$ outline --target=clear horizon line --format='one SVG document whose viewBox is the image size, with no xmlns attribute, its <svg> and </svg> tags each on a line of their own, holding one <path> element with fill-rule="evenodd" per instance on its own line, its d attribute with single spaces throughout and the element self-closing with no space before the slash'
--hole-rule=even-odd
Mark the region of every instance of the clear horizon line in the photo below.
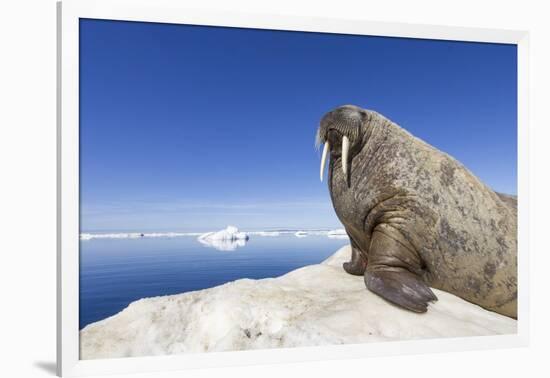
<svg viewBox="0 0 550 378">
<path fill-rule="evenodd" d="M 80 235 L 85 234 L 96 234 L 100 235 L 107 234 L 141 234 L 139 233 L 148 234 L 201 234 L 213 231 L 178 231 L 174 230 L 154 231 L 118 231 L 114 230 L 94 231 L 86 231 L 80 230 L 79 233 Z M 239 231 L 246 232 L 272 232 L 295 231 L 330 231 L 336 229 L 341 229 L 344 227 L 333 226 L 335 227 L 278 227 L 270 228 L 252 229 L 244 228 L 242 229 L 238 227 Z M 218 231 L 221 229 L 217 229 Z"/>
</svg>

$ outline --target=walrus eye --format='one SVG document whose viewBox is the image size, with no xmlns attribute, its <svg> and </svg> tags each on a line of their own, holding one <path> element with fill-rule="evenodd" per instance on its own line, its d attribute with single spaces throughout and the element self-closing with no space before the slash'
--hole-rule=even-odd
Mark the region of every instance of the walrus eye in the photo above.
<svg viewBox="0 0 550 378">
<path fill-rule="evenodd" d="M 330 144 L 328 140 L 325 143 L 322 155 L 320 170 L 320 177 L 321 183 L 323 180 L 324 170 L 326 163 L 326 158 L 330 149 Z"/>
<path fill-rule="evenodd" d="M 344 177 L 347 177 L 348 160 L 349 150 L 349 142 L 350 144 L 348 137 L 344 135 L 342 141 L 342 168 L 344 175 Z"/>
</svg>

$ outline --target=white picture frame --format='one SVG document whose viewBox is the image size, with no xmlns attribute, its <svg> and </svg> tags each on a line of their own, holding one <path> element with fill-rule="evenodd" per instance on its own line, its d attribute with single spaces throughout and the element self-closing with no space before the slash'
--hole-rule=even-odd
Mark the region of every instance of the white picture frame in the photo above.
<svg viewBox="0 0 550 378">
<path fill-rule="evenodd" d="M 529 257 L 528 234 L 529 190 L 528 161 L 528 59 L 529 37 L 526 31 L 480 29 L 440 26 L 385 23 L 353 20 L 303 17 L 192 9 L 187 9 L 177 0 L 113 0 L 109 1 L 81 0 L 66 0 L 58 4 L 58 91 L 57 95 L 58 141 L 58 191 L 57 288 L 58 292 L 57 341 L 57 373 L 62 376 L 78 376 L 100 374 L 138 373 L 176 370 L 201 367 L 213 367 L 313 360 L 356 358 L 374 356 L 516 347 L 528 345 L 529 311 L 528 261 Z M 509 335 L 425 340 L 299 348 L 262 350 L 98 360 L 79 360 L 79 329 L 78 325 L 79 285 L 79 18 L 119 20 L 283 30 L 446 40 L 516 44 L 518 56 L 518 261 L 519 282 L 517 334 Z"/>
</svg>

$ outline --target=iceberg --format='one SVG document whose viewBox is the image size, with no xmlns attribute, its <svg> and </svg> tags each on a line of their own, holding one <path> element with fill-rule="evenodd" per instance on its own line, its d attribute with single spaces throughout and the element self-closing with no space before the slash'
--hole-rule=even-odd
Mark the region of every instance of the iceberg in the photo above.
<svg viewBox="0 0 550 378">
<path fill-rule="evenodd" d="M 302 237 L 306 237 L 308 236 L 308 232 L 306 231 L 297 231 L 295 234 L 295 236 L 300 238 Z"/>
<path fill-rule="evenodd" d="M 274 348 L 381 342 L 400 340 L 508 334 L 517 333 L 517 321 L 482 308 L 448 293 L 433 289 L 440 300 L 430 305 L 427 314 L 417 314 L 394 306 L 365 288 L 363 277 L 346 274 L 341 264 L 350 259 L 351 247 L 345 246 L 324 262 L 298 269 L 280 277 L 256 280 L 242 279 L 207 289 L 175 295 L 141 299 L 132 303 L 118 314 L 87 326 L 80 331 L 80 359 L 111 358 Z"/>
<path fill-rule="evenodd" d="M 232 251 L 236 249 L 245 245 L 249 238 L 248 234 L 244 232 L 240 232 L 237 227 L 231 226 L 228 225 L 226 229 L 215 232 L 209 232 L 201 235 L 196 239 L 202 244 L 223 251 Z"/>
</svg>

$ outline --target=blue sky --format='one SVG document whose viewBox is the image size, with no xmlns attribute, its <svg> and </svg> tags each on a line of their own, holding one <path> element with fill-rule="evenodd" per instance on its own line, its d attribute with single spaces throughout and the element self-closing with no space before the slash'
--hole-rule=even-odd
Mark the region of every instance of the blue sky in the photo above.
<svg viewBox="0 0 550 378">
<path fill-rule="evenodd" d="M 380 112 L 422 139 L 455 157 L 495 190 L 515 194 L 517 174 L 516 46 L 511 45 L 472 43 L 176 25 L 114 21 L 80 20 L 80 145 L 81 227 L 83 231 L 211 230 L 233 224 L 241 228 L 316 227 L 338 227 L 339 223 L 332 210 L 326 184 L 318 182 L 319 152 L 314 149 L 314 137 L 320 118 L 327 111 L 342 104 L 353 104 Z"/>
</svg>

